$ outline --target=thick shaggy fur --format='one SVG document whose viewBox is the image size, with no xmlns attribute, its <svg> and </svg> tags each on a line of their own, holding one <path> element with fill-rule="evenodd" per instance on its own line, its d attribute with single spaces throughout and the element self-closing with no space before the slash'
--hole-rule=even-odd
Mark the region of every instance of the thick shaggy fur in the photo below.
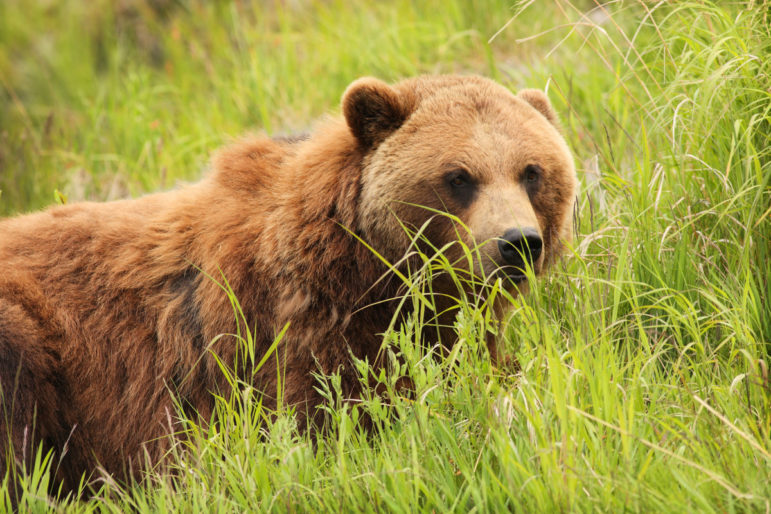
<svg viewBox="0 0 771 514">
<path fill-rule="evenodd" d="M 545 252 L 535 266 L 540 272 L 560 250 L 560 240 L 568 237 L 575 177 L 570 155 L 554 124 L 556 118 L 543 93 L 528 91 L 516 96 L 488 80 L 472 77 L 421 77 L 390 87 L 372 78 L 351 84 L 343 99 L 343 118 L 324 122 L 309 139 L 291 142 L 250 136 L 217 153 L 209 178 L 178 190 L 126 201 L 66 205 L 0 222 L 0 430 L 0 474 L 14 459 L 28 459 L 37 442 L 63 456 L 59 470 L 66 487 L 73 487 L 98 465 L 120 477 L 137 470 L 146 455 L 156 461 L 168 445 L 165 437 L 174 426 L 174 395 L 184 408 L 208 418 L 213 408 L 212 393 L 228 389 L 212 353 L 232 365 L 239 347 L 231 336 L 236 326 L 232 306 L 215 279 L 227 278 L 251 327 L 256 327 L 256 354 L 263 354 L 287 322 L 290 326 L 279 349 L 285 403 L 296 405 L 301 426 L 320 401 L 311 372 L 341 370 L 345 395 L 356 396 L 357 380 L 349 365 L 350 353 L 376 363 L 381 334 L 394 317 L 397 280 L 379 280 L 388 269 L 360 240 L 397 262 L 408 249 L 409 241 L 398 221 L 418 228 L 434 215 L 417 204 L 451 212 L 466 222 L 472 233 L 462 236 L 479 241 L 497 238 L 509 226 L 535 226 L 543 236 Z M 452 166 L 467 169 L 475 182 L 474 194 L 459 200 L 448 193 L 444 176 Z M 457 237 L 456 226 L 441 217 L 430 224 L 427 234 L 438 247 Z M 276 395 L 276 359 L 269 359 L 254 380 L 270 399 Z M 544 171 L 536 194 L 522 186 L 522 168 L 536 161 Z M 500 265 L 495 241 L 483 247 L 488 272 Z"/>
</svg>

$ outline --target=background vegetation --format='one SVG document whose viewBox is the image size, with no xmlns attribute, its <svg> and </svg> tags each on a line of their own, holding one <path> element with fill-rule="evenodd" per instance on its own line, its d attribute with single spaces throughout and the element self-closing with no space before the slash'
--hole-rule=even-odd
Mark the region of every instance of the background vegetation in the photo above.
<svg viewBox="0 0 771 514">
<path fill-rule="evenodd" d="M 190 423 L 190 440 L 176 447 L 174 475 L 151 474 L 143 484 L 127 488 L 106 481 L 91 499 L 51 498 L 44 493 L 56 462 L 44 456 L 28 476 L 21 509 L 75 511 L 351 511 L 771 511 L 771 305 L 771 5 L 765 1 L 732 2 L 574 1 L 454 0 L 217 2 L 156 0 L 12 1 L 0 2 L 0 215 L 31 211 L 58 201 L 103 200 L 140 194 L 201 176 L 211 150 L 248 129 L 277 134 L 306 130 L 314 119 L 337 110 L 344 87 L 357 76 L 374 75 L 389 80 L 421 73 L 481 73 L 512 88 L 545 87 L 562 118 L 581 181 L 575 243 L 563 265 L 516 303 L 506 330 L 506 351 L 518 358 L 522 370 L 494 369 L 478 348 L 479 307 L 470 304 L 457 323 L 462 342 L 447 360 L 430 359 L 415 341 L 419 322 L 388 336 L 391 352 L 403 354 L 402 371 L 412 377 L 417 392 L 410 399 L 391 390 L 354 409 L 335 400 L 335 376 L 319 379 L 330 398 L 331 430 L 319 437 L 297 435 L 290 412 L 266 417 L 248 386 L 241 397 L 222 400 L 217 423 L 204 430 Z M 367 438 L 354 423 L 365 410 L 381 428 Z"/>
</svg>

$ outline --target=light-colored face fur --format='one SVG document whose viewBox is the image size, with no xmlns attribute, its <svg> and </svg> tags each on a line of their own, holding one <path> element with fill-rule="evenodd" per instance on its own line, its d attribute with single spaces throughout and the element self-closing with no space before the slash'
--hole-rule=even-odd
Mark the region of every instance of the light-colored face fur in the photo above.
<svg viewBox="0 0 771 514">
<path fill-rule="evenodd" d="M 543 247 L 532 267 L 538 273 L 559 253 L 562 241 L 570 238 L 576 179 L 572 156 L 556 126 L 556 117 L 545 95 L 541 91 L 527 90 L 516 96 L 496 83 L 477 77 L 423 77 L 403 82 L 391 87 L 373 79 L 363 79 L 351 85 L 343 99 L 344 113 L 355 134 L 372 148 L 365 158 L 359 207 L 360 229 L 373 246 L 394 263 L 408 251 L 409 237 L 396 219 L 415 230 L 431 219 L 425 234 L 436 248 L 460 237 L 469 247 L 479 246 L 484 274 L 489 277 L 502 272 L 512 275 L 499 243 L 508 234 L 524 231 L 541 239 Z M 431 210 L 446 212 L 459 218 L 468 230 L 444 216 L 438 215 Z M 357 125 L 356 117 L 363 117 L 372 124 Z"/>
</svg>

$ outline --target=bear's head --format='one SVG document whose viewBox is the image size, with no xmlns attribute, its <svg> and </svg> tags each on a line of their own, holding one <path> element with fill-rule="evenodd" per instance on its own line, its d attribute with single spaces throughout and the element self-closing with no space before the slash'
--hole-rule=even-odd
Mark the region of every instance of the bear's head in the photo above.
<svg viewBox="0 0 771 514">
<path fill-rule="evenodd" d="M 410 231 L 420 231 L 433 248 L 448 246 L 444 252 L 462 262 L 462 251 L 451 243 L 459 240 L 476 250 L 479 261 L 475 266 L 488 278 L 500 277 L 511 286 L 523 282 L 528 264 L 538 274 L 552 262 L 571 233 L 576 180 L 572 156 L 557 127 L 557 118 L 545 94 L 536 90 L 525 90 L 516 95 L 492 81 L 478 77 L 440 76 L 414 78 L 391 86 L 369 77 L 352 82 L 342 99 L 344 117 L 364 156 L 358 210 L 359 228 L 366 241 L 394 264 L 410 250 Z"/>
</svg>

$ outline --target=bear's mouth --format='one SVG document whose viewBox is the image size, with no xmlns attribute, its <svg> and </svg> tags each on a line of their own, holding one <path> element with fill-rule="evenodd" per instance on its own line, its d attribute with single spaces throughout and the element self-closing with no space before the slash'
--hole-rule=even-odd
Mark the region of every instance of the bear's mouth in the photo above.
<svg viewBox="0 0 771 514">
<path fill-rule="evenodd" d="M 503 279 L 504 281 L 508 281 L 512 282 L 517 285 L 523 282 L 527 281 L 527 276 L 525 272 L 520 268 L 512 266 L 505 266 L 497 269 L 495 273 L 494 277 Z"/>
<path fill-rule="evenodd" d="M 517 284 L 527 281 L 527 276 L 520 271 L 516 272 L 509 272 L 505 274 L 506 278 L 511 281 Z"/>
<path fill-rule="evenodd" d="M 527 280 L 527 276 L 525 274 L 521 273 L 508 273 L 507 276 L 508 279 L 516 283 L 519 283 Z"/>
</svg>

